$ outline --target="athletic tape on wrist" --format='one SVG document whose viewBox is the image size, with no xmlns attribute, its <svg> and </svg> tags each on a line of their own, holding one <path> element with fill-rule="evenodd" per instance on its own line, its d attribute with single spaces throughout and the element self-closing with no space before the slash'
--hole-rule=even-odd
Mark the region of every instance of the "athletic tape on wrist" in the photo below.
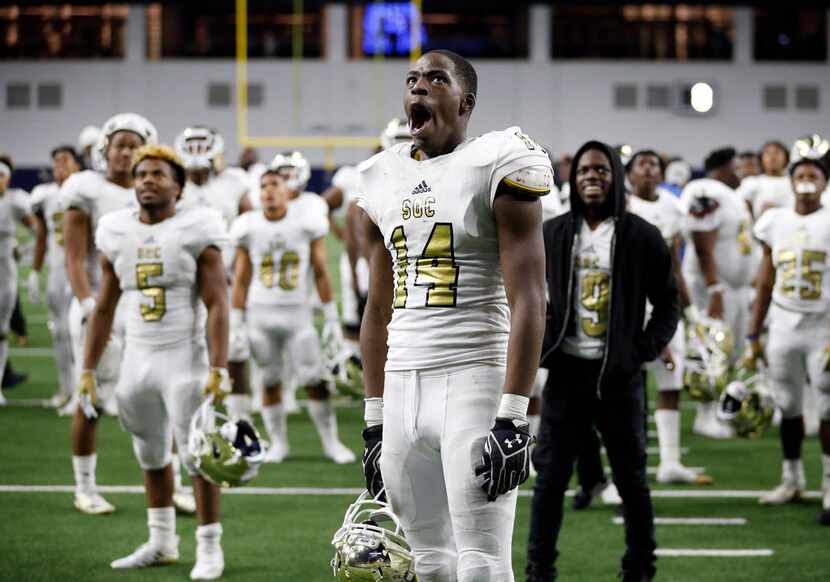
<svg viewBox="0 0 830 582">
<path fill-rule="evenodd" d="M 527 416 L 527 411 L 529 404 L 529 397 L 509 393 L 502 395 L 497 415 L 500 418 L 508 418 L 522 420 L 526 420 Z"/>
<path fill-rule="evenodd" d="M 364 420 L 368 428 L 371 427 L 383 424 L 383 397 L 371 397 L 365 399 Z"/>
</svg>

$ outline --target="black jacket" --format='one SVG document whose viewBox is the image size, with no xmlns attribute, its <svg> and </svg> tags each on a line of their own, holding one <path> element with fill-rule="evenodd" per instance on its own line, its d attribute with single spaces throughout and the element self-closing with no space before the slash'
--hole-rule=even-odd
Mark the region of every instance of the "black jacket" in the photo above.
<svg viewBox="0 0 830 582">
<path fill-rule="evenodd" d="M 641 383 L 636 380 L 643 363 L 656 359 L 674 335 L 680 315 L 678 286 L 673 272 L 671 254 L 659 230 L 647 221 L 626 211 L 626 197 L 623 168 L 618 155 L 604 143 L 591 141 L 582 146 L 573 159 L 570 186 L 571 211 L 546 222 L 543 228 L 546 253 L 546 272 L 549 297 L 546 327 L 542 353 L 542 366 L 550 369 L 553 355 L 563 342 L 573 310 L 574 251 L 582 224 L 584 207 L 577 193 L 575 171 L 579 158 L 587 149 L 601 149 L 612 160 L 613 186 L 609 202 L 615 222 L 615 231 L 611 246 L 611 286 L 606 346 L 597 390 L 601 398 L 623 397 Z M 651 317 L 644 329 L 646 298 L 654 305 Z"/>
</svg>

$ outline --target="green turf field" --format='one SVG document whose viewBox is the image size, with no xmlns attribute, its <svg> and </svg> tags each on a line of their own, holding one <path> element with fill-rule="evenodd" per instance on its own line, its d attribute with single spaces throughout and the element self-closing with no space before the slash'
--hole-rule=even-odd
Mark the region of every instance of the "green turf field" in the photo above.
<svg viewBox="0 0 830 582">
<path fill-rule="evenodd" d="M 177 565 L 144 571 L 112 572 L 109 562 L 130 552 L 146 539 L 144 495 L 133 493 L 106 494 L 118 509 L 114 515 L 95 517 L 83 515 L 73 509 L 71 492 L 9 492 L 9 485 L 71 486 L 72 478 L 69 443 L 70 420 L 39 406 L 21 406 L 21 401 L 49 398 L 55 389 L 54 365 L 48 352 L 49 340 L 45 325 L 45 307 L 26 307 L 30 322 L 29 346 L 11 350 L 15 368 L 29 374 L 30 382 L 6 393 L 12 405 L 0 410 L 0 581 L 79 581 L 186 580 L 194 559 L 194 518 L 178 517 L 181 559 Z M 711 487 L 654 487 L 657 517 L 746 518 L 746 525 L 657 525 L 660 548 L 691 549 L 769 549 L 775 553 L 769 557 L 718 558 L 704 557 L 662 557 L 658 562 L 660 581 L 830 581 L 830 529 L 816 525 L 815 517 L 820 508 L 818 498 L 783 508 L 760 508 L 755 497 L 669 498 L 656 496 L 664 492 L 757 491 L 777 485 L 780 464 L 776 436 L 772 432 L 759 441 L 714 441 L 689 434 L 693 411 L 684 407 L 684 445 L 690 449 L 683 461 L 689 466 L 705 466 L 716 482 Z M 228 495 L 223 498 L 225 580 L 315 582 L 329 580 L 330 540 L 353 496 L 349 494 L 286 494 L 271 490 L 267 494 Z M 612 523 L 616 511 L 600 505 L 583 512 L 567 512 L 561 540 L 560 579 L 576 581 L 613 580 L 622 546 L 623 527 Z M 309 418 L 304 413 L 289 418 L 290 457 L 283 465 L 265 465 L 252 486 L 264 488 L 359 488 L 363 482 L 359 464 L 337 466 L 325 461 Z M 115 419 L 103 418 L 99 433 L 98 483 L 102 485 L 141 485 L 141 474 L 133 458 L 130 441 Z M 530 498 L 520 497 L 513 547 L 515 572 L 522 581 Z M 340 434 L 347 445 L 360 452 L 361 409 L 355 406 L 339 408 Z M 820 463 L 817 441 L 809 438 L 804 451 L 810 490 L 820 487 Z"/>
</svg>

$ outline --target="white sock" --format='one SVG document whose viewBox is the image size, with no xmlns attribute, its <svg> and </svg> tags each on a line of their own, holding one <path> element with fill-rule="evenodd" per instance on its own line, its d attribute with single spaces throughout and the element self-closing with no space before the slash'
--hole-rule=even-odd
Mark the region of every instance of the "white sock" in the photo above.
<svg viewBox="0 0 830 582">
<path fill-rule="evenodd" d="M 8 340 L 4 338 L 5 339 L 0 339 L 0 378 L 3 374 L 8 360 L 8 353 L 9 347 Z M 0 387 L 0 392 L 2 389 Z"/>
<path fill-rule="evenodd" d="M 822 489 L 826 490 L 830 489 L 830 455 L 824 454 L 822 456 L 823 475 L 822 478 Z"/>
<path fill-rule="evenodd" d="M 147 512 L 148 516 L 149 540 L 150 544 L 157 547 L 170 548 L 176 546 L 175 532 L 176 528 L 175 507 L 163 507 L 161 508 L 148 508 Z"/>
<path fill-rule="evenodd" d="M 171 463 L 174 477 L 174 491 L 177 491 L 183 488 L 181 473 L 180 460 L 177 452 L 173 452 Z"/>
<path fill-rule="evenodd" d="M 72 461 L 77 493 L 81 493 L 89 495 L 95 493 L 97 489 L 95 476 L 97 460 L 97 454 L 94 453 L 90 455 L 80 456 L 73 455 Z"/>
<path fill-rule="evenodd" d="M 805 478 L 804 468 L 802 459 L 784 459 L 782 465 L 782 480 L 790 482 L 803 487 L 804 486 Z"/>
<path fill-rule="evenodd" d="M 251 417 L 251 399 L 250 395 L 244 394 L 229 394 L 225 399 L 225 404 L 230 417 L 236 419 L 244 419 L 250 421 Z"/>
<path fill-rule="evenodd" d="M 528 414 L 527 419 L 529 423 L 529 430 L 531 435 L 538 435 L 539 428 L 541 420 L 541 414 Z"/>
<path fill-rule="evenodd" d="M 671 410 L 657 409 L 654 415 L 658 436 L 660 459 L 660 464 L 676 464 L 680 462 L 680 412 L 676 410 Z"/>
<path fill-rule="evenodd" d="M 316 400 L 308 399 L 308 408 L 309 414 L 317 430 L 322 444 L 325 449 L 331 446 L 338 440 L 337 435 L 336 417 L 330 399 L 320 400 Z"/>
<path fill-rule="evenodd" d="M 278 443 L 285 444 L 287 441 L 287 436 L 286 413 L 283 404 L 279 404 L 264 406 L 262 409 L 262 418 L 271 443 Z"/>
<path fill-rule="evenodd" d="M 215 549 L 219 548 L 223 530 L 220 522 L 215 522 L 210 524 L 197 526 L 195 535 L 197 543 L 197 546 Z"/>
</svg>

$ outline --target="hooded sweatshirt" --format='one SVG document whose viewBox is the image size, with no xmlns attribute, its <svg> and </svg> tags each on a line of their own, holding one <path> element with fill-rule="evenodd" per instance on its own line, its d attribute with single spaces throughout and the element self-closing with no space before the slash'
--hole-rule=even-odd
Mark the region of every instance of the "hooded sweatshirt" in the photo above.
<svg viewBox="0 0 830 582">
<path fill-rule="evenodd" d="M 577 190 L 575 170 L 582 155 L 592 149 L 603 151 L 612 163 L 613 183 L 606 204 L 614 222 L 614 233 L 611 245 L 611 273 L 608 312 L 608 323 L 602 360 L 598 360 L 601 370 L 596 388 L 599 397 L 605 399 L 623 398 L 642 388 L 640 372 L 643 364 L 656 359 L 675 333 L 680 314 L 679 293 L 672 266 L 671 253 L 658 229 L 642 218 L 626 211 L 625 173 L 619 157 L 611 147 L 599 141 L 589 141 L 580 148 L 574 157 L 570 183 L 570 211 L 545 223 L 543 228 L 546 253 L 546 271 L 549 299 L 541 365 L 549 369 L 555 366 L 555 355 L 560 349 L 574 316 L 574 255 L 583 221 L 585 208 Z M 645 320 L 647 299 L 654 307 L 647 324 Z"/>
</svg>

